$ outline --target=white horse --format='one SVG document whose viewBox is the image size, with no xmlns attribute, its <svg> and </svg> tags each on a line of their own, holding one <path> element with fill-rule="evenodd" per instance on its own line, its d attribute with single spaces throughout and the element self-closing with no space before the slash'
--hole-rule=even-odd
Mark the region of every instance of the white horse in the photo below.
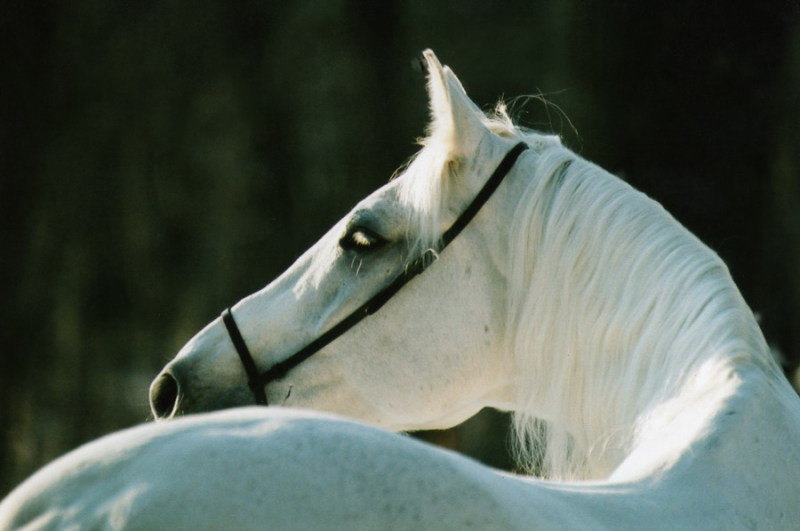
<svg viewBox="0 0 800 531">
<path fill-rule="evenodd" d="M 231 309 L 252 358 L 250 384 L 222 320 L 215 320 L 193 338 L 154 382 L 150 394 L 155 415 L 167 417 L 253 403 L 251 391 L 272 403 L 342 414 L 365 424 L 293 409 L 250 408 L 198 415 L 139 427 L 93 442 L 46 467 L 16 489 L 0 504 L 0 528 L 322 528 L 707 528 L 792 528 L 800 525 L 800 400 L 779 371 L 754 319 L 721 260 L 650 199 L 563 147 L 557 138 L 517 129 L 502 107 L 486 118 L 468 98 L 454 74 L 427 51 L 432 122 L 425 145 L 400 176 L 364 200 L 277 280 Z M 541 478 L 497 472 L 458 455 L 385 431 L 450 427 L 486 406 L 513 411 L 521 465 L 540 470 Z M 396 278 L 428 248 L 440 251 L 426 270 L 407 283 L 377 310 L 279 376 L 261 380 L 252 371 L 268 371 L 312 343 Z M 480 210 L 445 250 L 440 242 L 511 149 L 521 141 L 527 146 Z"/>
</svg>

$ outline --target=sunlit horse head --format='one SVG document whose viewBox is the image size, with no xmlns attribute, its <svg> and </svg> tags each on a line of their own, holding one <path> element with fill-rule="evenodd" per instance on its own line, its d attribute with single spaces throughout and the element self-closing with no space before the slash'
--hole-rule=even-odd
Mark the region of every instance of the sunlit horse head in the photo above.
<svg viewBox="0 0 800 531">
<path fill-rule="evenodd" d="M 374 312 L 278 377 L 258 385 L 270 404 L 326 410 L 392 430 L 444 428 L 460 423 L 486 405 L 514 412 L 518 445 L 529 463 L 535 450 L 546 473 L 563 477 L 604 477 L 619 467 L 642 442 L 673 426 L 676 438 L 691 438 L 717 407 L 707 394 L 709 386 L 724 396 L 737 366 L 751 366 L 776 375 L 764 338 L 720 259 L 682 227 L 654 201 L 563 147 L 557 138 L 519 129 L 500 106 L 488 117 L 471 102 L 454 73 L 426 51 L 432 121 L 422 148 L 400 175 L 361 202 L 277 280 L 233 306 L 231 313 L 259 373 L 281 364 L 331 329 L 423 258 L 430 265 Z M 195 335 L 151 385 L 151 405 L 157 419 L 254 403 L 248 377 L 221 318 Z M 510 151 L 521 141 L 527 148 L 513 162 L 499 186 L 451 244 L 442 249 L 442 236 L 461 216 Z M 693 426 L 673 424 L 677 413 L 690 402 L 700 420 Z"/>
<path fill-rule="evenodd" d="M 264 389 L 270 403 L 315 408 L 342 413 L 393 430 L 448 427 L 463 421 L 488 403 L 506 409 L 514 400 L 511 379 L 514 370 L 507 341 L 511 280 L 509 222 L 527 183 L 523 171 L 547 149 L 560 145 L 555 137 L 528 137 L 531 147 L 476 218 L 441 256 L 427 255 L 435 263 L 396 294 L 385 306 Z M 366 198 L 275 281 L 232 307 L 232 312 L 257 366 L 264 370 L 304 347 L 381 289 L 428 249 L 439 250 L 441 234 L 452 224 L 505 155 L 522 137 L 505 116 L 487 120 L 467 97 L 455 75 L 427 53 L 433 122 L 423 148 L 399 176 Z M 193 338 L 154 382 L 151 396 L 155 415 L 161 417 L 253 403 L 246 375 L 221 320 L 216 320 Z"/>
</svg>

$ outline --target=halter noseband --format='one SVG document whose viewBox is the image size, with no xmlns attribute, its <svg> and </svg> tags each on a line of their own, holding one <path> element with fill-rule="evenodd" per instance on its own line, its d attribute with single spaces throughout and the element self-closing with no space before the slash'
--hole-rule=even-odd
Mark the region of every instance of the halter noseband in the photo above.
<svg viewBox="0 0 800 531">
<path fill-rule="evenodd" d="M 376 312 L 408 282 L 427 268 L 434 261 L 430 259 L 434 251 L 430 250 L 412 262 L 388 285 L 351 313 L 306 346 L 288 358 L 274 365 L 266 371 L 260 372 L 237 326 L 230 308 L 226 308 L 222 313 L 221 317 L 248 377 L 248 384 L 257 405 L 268 405 L 265 388 L 269 382 L 283 378 L 290 370 L 326 346 L 368 316 Z M 465 228 L 491 196 L 511 169 L 522 152 L 529 147 L 521 141 L 508 152 L 473 200 L 451 226 L 443 233 L 440 253 Z"/>
</svg>

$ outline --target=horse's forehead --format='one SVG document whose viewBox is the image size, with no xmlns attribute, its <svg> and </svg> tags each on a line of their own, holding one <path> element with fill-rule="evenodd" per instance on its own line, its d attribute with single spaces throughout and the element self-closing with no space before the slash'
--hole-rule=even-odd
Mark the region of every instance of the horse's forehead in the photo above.
<svg viewBox="0 0 800 531">
<path fill-rule="evenodd" d="M 393 217 L 398 215 L 405 208 L 398 198 L 398 180 L 393 180 L 373 192 L 356 205 L 354 212 L 365 211 L 371 211 L 375 216 L 386 217 Z"/>
</svg>

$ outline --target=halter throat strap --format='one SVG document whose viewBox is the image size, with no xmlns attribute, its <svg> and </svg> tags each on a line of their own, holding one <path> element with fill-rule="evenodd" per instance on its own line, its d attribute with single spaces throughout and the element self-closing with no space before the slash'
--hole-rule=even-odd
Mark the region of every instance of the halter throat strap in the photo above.
<svg viewBox="0 0 800 531">
<path fill-rule="evenodd" d="M 232 313 L 231 308 L 227 308 L 222 312 L 221 317 L 247 375 L 248 385 L 257 405 L 268 405 L 265 388 L 269 382 L 281 379 L 292 369 L 326 346 L 368 316 L 376 312 L 404 286 L 411 280 L 425 270 L 433 261 L 434 252 L 430 250 L 413 261 L 388 285 L 351 313 L 303 348 L 283 361 L 277 363 L 266 371 L 260 372 L 241 334 Z M 524 142 L 520 142 L 509 151 L 472 201 L 450 227 L 442 235 L 440 252 L 450 244 L 474 218 L 482 207 L 494 193 L 516 162 L 518 158 L 528 147 Z"/>
</svg>

